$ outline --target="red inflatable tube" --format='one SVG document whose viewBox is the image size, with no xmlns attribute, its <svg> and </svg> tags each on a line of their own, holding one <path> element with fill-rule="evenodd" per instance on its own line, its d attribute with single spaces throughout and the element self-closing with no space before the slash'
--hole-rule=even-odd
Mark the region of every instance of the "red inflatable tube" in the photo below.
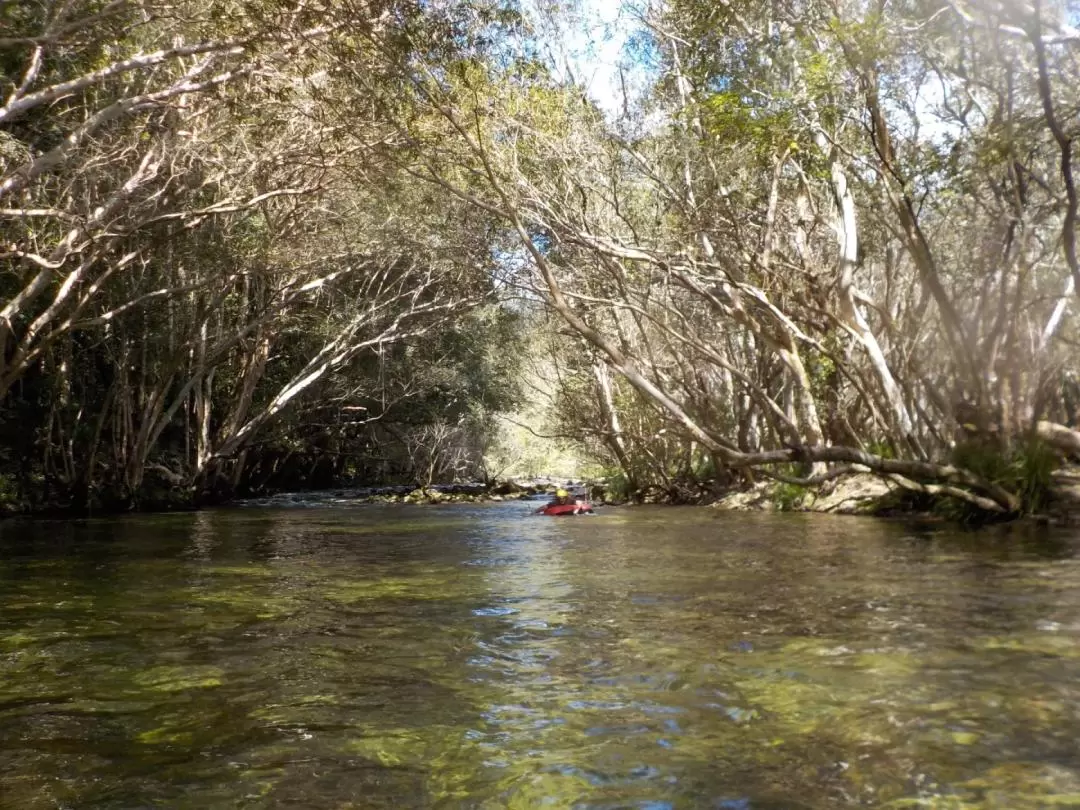
<svg viewBox="0 0 1080 810">
<path fill-rule="evenodd" d="M 565 516 L 592 512 L 592 505 L 586 502 L 579 503 L 548 505 L 538 513 L 549 516 Z"/>
</svg>

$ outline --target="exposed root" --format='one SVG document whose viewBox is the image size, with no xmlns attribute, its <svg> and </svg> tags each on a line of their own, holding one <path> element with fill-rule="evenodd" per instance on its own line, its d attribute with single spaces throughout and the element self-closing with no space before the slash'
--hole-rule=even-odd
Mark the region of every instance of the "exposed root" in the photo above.
<svg viewBox="0 0 1080 810">
<path fill-rule="evenodd" d="M 964 489 L 946 484 L 925 484 L 914 481 L 898 474 L 890 474 L 883 477 L 908 490 L 923 494 L 935 496 L 946 496 L 961 500 L 985 511 L 1001 514 L 1007 513 L 1003 506 L 988 498 L 977 495 Z"/>
</svg>

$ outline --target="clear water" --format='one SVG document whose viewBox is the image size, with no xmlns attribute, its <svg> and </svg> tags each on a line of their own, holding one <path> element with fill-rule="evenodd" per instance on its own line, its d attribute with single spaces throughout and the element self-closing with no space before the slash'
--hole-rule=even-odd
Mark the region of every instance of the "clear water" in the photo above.
<svg viewBox="0 0 1080 810">
<path fill-rule="evenodd" d="M 0 808 L 635 808 L 639 810 L 885 807 L 998 808 L 1080 807 L 1080 539 L 1065 533 L 917 531 L 897 523 L 809 515 L 735 515 L 690 508 L 621 509 L 581 518 L 528 517 L 529 504 L 483 506 L 244 509 L 73 522 L 27 521 L 0 523 Z"/>
</svg>

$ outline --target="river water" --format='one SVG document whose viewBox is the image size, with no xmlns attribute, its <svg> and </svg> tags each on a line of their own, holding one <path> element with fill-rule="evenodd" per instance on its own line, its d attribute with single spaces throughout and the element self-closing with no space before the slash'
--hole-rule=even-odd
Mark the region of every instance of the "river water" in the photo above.
<svg viewBox="0 0 1080 810">
<path fill-rule="evenodd" d="M 71 522 L 15 521 L 0 524 L 0 808 L 590 808 L 747 810 L 851 807 L 1030 808 L 1080 805 L 1080 535 L 1021 532 L 958 533 L 880 521 L 812 515 L 740 515 L 690 508 L 609 509 L 588 518 L 527 517 L 528 503 L 490 505 L 255 508 Z"/>
</svg>

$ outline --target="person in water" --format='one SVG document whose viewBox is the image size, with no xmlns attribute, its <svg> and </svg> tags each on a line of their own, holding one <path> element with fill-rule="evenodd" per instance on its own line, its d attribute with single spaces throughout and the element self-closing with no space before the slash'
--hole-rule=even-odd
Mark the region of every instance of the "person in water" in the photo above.
<svg viewBox="0 0 1080 810">
<path fill-rule="evenodd" d="M 537 513 L 541 513 L 547 508 L 555 506 L 574 505 L 581 506 L 582 502 L 574 497 L 566 489 L 560 488 L 555 491 L 554 499 L 537 510 Z"/>
</svg>

